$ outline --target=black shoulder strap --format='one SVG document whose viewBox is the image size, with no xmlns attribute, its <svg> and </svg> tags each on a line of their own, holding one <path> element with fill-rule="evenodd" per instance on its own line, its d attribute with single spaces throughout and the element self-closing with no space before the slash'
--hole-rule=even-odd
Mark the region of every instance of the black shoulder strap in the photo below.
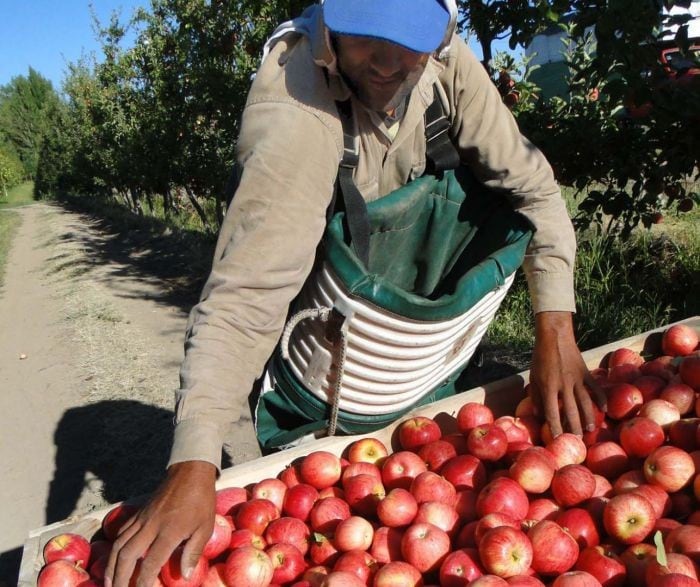
<svg viewBox="0 0 700 587">
<path fill-rule="evenodd" d="M 328 209 L 328 221 L 334 213 L 338 192 L 345 212 L 346 221 L 351 240 L 351 245 L 359 259 L 367 266 L 369 258 L 369 221 L 366 203 L 354 182 L 353 175 L 359 161 L 359 139 L 355 131 L 351 100 L 336 103 L 342 124 L 344 145 L 343 156 L 339 166 L 338 177 L 332 201 Z M 426 173 L 437 174 L 449 169 L 456 169 L 460 164 L 460 157 L 449 136 L 450 121 L 445 112 L 436 83 L 433 89 L 433 101 L 426 111 L 425 116 L 426 156 Z"/>
<path fill-rule="evenodd" d="M 426 173 L 437 174 L 450 169 L 456 169 L 460 164 L 459 154 L 450 138 L 449 131 L 451 124 L 443 105 L 436 82 L 433 88 L 433 101 L 425 113 L 426 157 Z"/>
<path fill-rule="evenodd" d="M 344 207 L 346 220 L 351 239 L 351 245 L 359 259 L 368 267 L 369 257 L 369 237 L 370 229 L 366 203 L 355 183 L 353 177 L 353 173 L 359 162 L 359 138 L 355 131 L 351 100 L 337 103 L 343 130 L 344 149 L 342 159 L 339 166 L 338 177 L 336 184 L 336 193 L 333 198 L 334 203 L 339 191 Z"/>
</svg>

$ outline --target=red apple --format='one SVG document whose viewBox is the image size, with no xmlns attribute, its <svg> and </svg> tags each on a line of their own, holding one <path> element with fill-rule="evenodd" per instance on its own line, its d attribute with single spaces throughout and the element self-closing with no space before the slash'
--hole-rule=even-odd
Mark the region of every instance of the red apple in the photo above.
<svg viewBox="0 0 700 587">
<path fill-rule="evenodd" d="M 490 513 L 478 520 L 474 532 L 474 540 L 475 544 L 478 544 L 486 533 L 492 529 L 499 527 L 506 526 L 516 529 L 521 529 L 521 522 L 503 513 Z"/>
<path fill-rule="evenodd" d="M 573 567 L 579 555 L 579 546 L 573 537 L 554 521 L 544 520 L 539 522 L 529 530 L 528 537 L 532 544 L 533 556 L 532 567 L 538 574 L 549 576 L 558 575 L 567 571 Z"/>
<path fill-rule="evenodd" d="M 413 479 L 423 472 L 427 471 L 427 467 L 424 461 L 415 453 L 408 451 L 399 451 L 388 456 L 381 467 L 383 484 L 388 491 L 398 487 L 405 489 L 409 489 Z"/>
<path fill-rule="evenodd" d="M 392 561 L 380 568 L 377 572 L 374 579 L 373 587 L 423 587 L 423 579 L 420 571 L 407 562 L 401 561 Z"/>
<path fill-rule="evenodd" d="M 37 582 L 37 587 L 77 587 L 82 585 L 90 579 L 90 575 L 79 565 L 67 560 L 58 559 L 44 566 L 40 571 Z"/>
<path fill-rule="evenodd" d="M 667 383 L 667 380 L 661 377 L 650 375 L 643 375 L 634 380 L 633 385 L 641 392 L 644 403 L 659 398 L 661 392 Z"/>
<path fill-rule="evenodd" d="M 467 437 L 467 448 L 470 454 L 484 461 L 494 462 L 499 460 L 505 455 L 508 448 L 508 439 L 505 432 L 499 427 L 494 424 L 485 424 L 474 428 L 470 431 Z"/>
<path fill-rule="evenodd" d="M 471 582 L 484 574 L 484 570 L 481 565 L 478 553 L 475 549 L 464 548 L 452 552 L 446 557 L 441 565 L 439 573 L 441 587 L 466 587 Z"/>
<path fill-rule="evenodd" d="M 102 524 L 102 530 L 104 535 L 108 541 L 113 542 L 117 537 L 123 525 L 138 513 L 139 508 L 132 504 L 122 503 L 110 510 L 103 519 Z"/>
<path fill-rule="evenodd" d="M 625 348 L 619 348 L 612 352 L 608 358 L 607 367 L 611 369 L 620 365 L 630 364 L 636 367 L 641 366 L 644 362 L 644 360 L 639 353 L 631 349 Z"/>
<path fill-rule="evenodd" d="M 225 563 L 222 562 L 211 565 L 208 570 L 201 587 L 227 587 L 225 580 Z"/>
<path fill-rule="evenodd" d="M 308 566 L 304 560 L 303 555 L 296 546 L 288 543 L 279 542 L 270 546 L 266 552 L 273 565 L 273 570 L 272 583 L 281 584 L 289 583 L 300 578 Z"/>
<path fill-rule="evenodd" d="M 454 506 L 456 499 L 456 491 L 455 486 L 443 477 L 427 470 L 426 472 L 420 474 L 413 480 L 409 489 L 419 505 L 424 502 L 429 501 L 437 501 Z"/>
<path fill-rule="evenodd" d="M 613 367 L 609 370 L 608 377 L 608 384 L 621 383 L 631 383 L 641 376 L 640 368 L 631 364 L 624 364 Z"/>
<path fill-rule="evenodd" d="M 695 466 L 693 460 L 688 453 L 676 447 L 670 446 L 663 446 L 658 448 L 648 456 L 643 465 L 644 473 L 649 483 L 659 486 L 670 493 L 678 491 L 687 485 L 692 479 L 695 472 Z"/>
<path fill-rule="evenodd" d="M 230 553 L 225 562 L 224 577 L 228 585 L 236 585 L 236 587 L 266 587 L 271 584 L 274 571 L 274 566 L 269 556 L 264 552 L 252 547 L 245 546 L 234 550 Z"/>
<path fill-rule="evenodd" d="M 653 528 L 656 518 L 652 504 L 644 497 L 635 493 L 626 493 L 612 498 L 605 507 L 603 518 L 604 527 L 609 535 L 624 544 L 635 544 L 643 541 Z"/>
<path fill-rule="evenodd" d="M 416 416 L 401 423 L 398 428 L 398 436 L 400 444 L 403 450 L 416 450 L 424 445 L 437 440 L 441 438 L 442 434 L 439 425 L 432 419 L 422 416 Z"/>
<path fill-rule="evenodd" d="M 558 467 L 562 467 L 569 464 L 581 464 L 586 460 L 587 449 L 582 439 L 574 434 L 568 433 L 563 433 L 555 438 L 547 444 L 546 448 L 553 454 Z"/>
<path fill-rule="evenodd" d="M 600 581 L 590 574 L 584 571 L 569 571 L 556 578 L 551 587 L 602 587 Z"/>
<path fill-rule="evenodd" d="M 620 427 L 620 444 L 627 454 L 632 457 L 646 457 L 655 449 L 663 444 L 665 437 L 664 431 L 658 423 L 646 417 L 636 417 L 622 423 Z"/>
<path fill-rule="evenodd" d="M 374 530 L 370 522 L 363 518 L 358 516 L 351 516 L 337 525 L 334 537 L 334 543 L 337 549 L 342 552 L 346 552 L 352 550 L 366 550 L 370 548 L 372 542 Z"/>
<path fill-rule="evenodd" d="M 403 535 L 403 530 L 401 529 L 382 526 L 375 531 L 372 543 L 369 552 L 379 563 L 385 564 L 392 561 L 401 560 L 401 542 Z"/>
<path fill-rule="evenodd" d="M 511 577 L 506 580 L 507 584 L 511 587 L 545 587 L 544 583 L 535 577 L 530 575 L 519 575 L 517 576 Z"/>
<path fill-rule="evenodd" d="M 525 519 L 539 521 L 545 519 L 549 519 L 554 520 L 562 510 L 560 506 L 550 498 L 543 498 L 539 499 L 531 500 Z"/>
<path fill-rule="evenodd" d="M 299 471 L 302 482 L 309 484 L 319 490 L 332 486 L 341 478 L 341 463 L 339 458 L 335 455 L 326 451 L 315 451 L 306 456 L 301 462 Z"/>
<path fill-rule="evenodd" d="M 418 511 L 418 503 L 410 492 L 401 488 L 395 488 L 388 493 L 384 499 L 377 504 L 376 512 L 379 519 L 383 525 L 390 527 L 399 527 L 409 525 L 414 519 Z"/>
<path fill-rule="evenodd" d="M 646 362 L 639 367 L 643 375 L 654 376 L 664 379 L 665 381 L 669 381 L 674 375 L 676 371 L 676 367 L 671 362 L 675 359 L 669 356 L 661 356 Z"/>
<path fill-rule="evenodd" d="M 249 529 L 255 534 L 262 535 L 270 522 L 280 517 L 280 512 L 273 503 L 266 499 L 252 499 L 237 506 L 234 521 L 235 529 Z"/>
<path fill-rule="evenodd" d="M 640 543 L 628 547 L 620 556 L 621 560 L 625 565 L 628 582 L 631 585 L 643 585 L 645 581 L 645 577 L 646 569 L 649 563 L 656 560 L 656 548 L 650 544 Z"/>
<path fill-rule="evenodd" d="M 295 462 L 286 467 L 278 474 L 278 478 L 282 481 L 290 488 L 300 483 L 301 483 L 300 475 L 299 470 L 299 463 Z"/>
<path fill-rule="evenodd" d="M 371 475 L 381 482 L 381 471 L 377 465 L 365 462 L 358 462 L 354 463 L 351 463 L 344 467 L 341 477 L 341 482 L 344 488 L 347 480 L 352 477 L 360 474 Z"/>
<path fill-rule="evenodd" d="M 526 416 L 536 416 L 537 414 L 536 406 L 531 396 L 527 395 L 522 399 L 520 401 L 516 407 L 514 415 L 519 418 Z"/>
<path fill-rule="evenodd" d="M 465 435 L 460 432 L 444 435 L 441 440 L 450 443 L 455 449 L 457 455 L 466 454 L 467 450 L 466 445 L 466 439 Z"/>
<path fill-rule="evenodd" d="M 678 382 L 669 383 L 661 392 L 660 399 L 667 401 L 675 405 L 678 409 L 681 415 L 687 415 L 693 410 L 696 400 L 696 395 L 694 389 L 684 383 Z"/>
<path fill-rule="evenodd" d="M 656 560 L 650 561 L 646 568 L 645 578 L 648 585 L 652 584 L 657 577 L 662 575 L 677 574 L 684 575 L 696 580 L 698 578 L 695 565 L 691 559 L 683 554 L 675 553 L 668 553 L 666 556 L 666 565 L 663 565 Z"/>
<path fill-rule="evenodd" d="M 597 546 L 600 542 L 600 536 L 595 522 L 592 516 L 587 510 L 580 508 L 572 508 L 561 512 L 556 516 L 555 521 L 558 525 L 568 531 L 571 536 L 575 539 L 581 550 L 591 546 Z"/>
<path fill-rule="evenodd" d="M 603 476 L 594 474 L 594 478 L 596 483 L 595 489 L 592 498 L 600 497 L 612 497 L 613 493 L 613 487 L 609 481 Z"/>
<path fill-rule="evenodd" d="M 91 547 L 87 539 L 80 535 L 72 533 L 63 533 L 55 536 L 46 543 L 43 549 L 44 562 L 49 563 L 59 560 L 65 560 L 71 563 L 76 564 L 84 569 L 87 568 L 90 559 Z"/>
<path fill-rule="evenodd" d="M 349 572 L 361 580 L 363 586 L 370 584 L 379 567 L 378 563 L 368 552 L 356 550 L 344 553 L 338 558 L 333 567 L 333 572 Z"/>
<path fill-rule="evenodd" d="M 476 502 L 478 494 L 475 490 L 459 490 L 457 493 L 455 505 L 455 510 L 459 516 L 462 522 L 467 522 L 475 519 L 477 515 L 476 512 Z"/>
<path fill-rule="evenodd" d="M 515 418 L 511 416 L 503 416 L 496 419 L 493 424 L 494 425 L 500 428 L 505 432 L 508 442 L 531 442 L 530 432 L 528 428 L 521 422 L 519 418 Z"/>
<path fill-rule="evenodd" d="M 508 582 L 504 579 L 495 575 L 489 574 L 478 578 L 474 581 L 469 584 L 469 587 L 508 587 Z"/>
<path fill-rule="evenodd" d="M 413 523 L 429 523 L 434 525 L 447 533 L 452 538 L 456 532 L 459 526 L 460 519 L 458 514 L 454 507 L 441 502 L 424 502 L 420 504 Z"/>
<path fill-rule="evenodd" d="M 523 520 L 527 514 L 529 507 L 529 502 L 526 494 L 519 484 L 507 477 L 501 477 L 492 481 L 482 489 L 477 498 L 477 514 L 481 517 L 493 512 L 504 513 L 517 520 Z"/>
<path fill-rule="evenodd" d="M 310 512 L 317 500 L 319 494 L 316 488 L 304 483 L 299 483 L 287 489 L 282 508 L 282 512 L 289 516 L 297 518 L 305 522 L 309 519 Z"/>
<path fill-rule="evenodd" d="M 440 470 L 440 474 L 458 490 L 473 489 L 479 491 L 485 486 L 487 476 L 484 464 L 474 456 L 465 454 L 454 457 L 445 463 Z"/>
<path fill-rule="evenodd" d="M 645 497 L 651 504 L 654 510 L 655 517 L 658 519 L 666 515 L 670 510 L 672 505 L 668 493 L 658 486 L 649 484 L 644 484 L 632 490 L 632 492 Z"/>
<path fill-rule="evenodd" d="M 282 510 L 287 487 L 281 480 L 274 478 L 269 478 L 261 481 L 254 485 L 251 491 L 251 498 L 267 499 L 273 503 L 280 510 Z"/>
<path fill-rule="evenodd" d="M 160 571 L 159 577 L 165 587 L 198 587 L 204 580 L 208 571 L 209 565 L 206 559 L 201 555 L 189 577 L 185 578 L 181 573 L 181 560 L 183 548 L 179 546 L 172 554 Z"/>
<path fill-rule="evenodd" d="M 700 582 L 684 575 L 678 574 L 671 574 L 667 575 L 663 575 L 656 577 L 649 587 L 700 587 Z"/>
<path fill-rule="evenodd" d="M 624 473 L 617 478 L 613 486 L 614 493 L 615 495 L 628 492 L 638 488 L 639 486 L 647 484 L 646 479 L 641 469 L 633 469 Z"/>
<path fill-rule="evenodd" d="M 668 534 L 663 541 L 667 552 L 672 552 L 684 554 L 688 556 L 698 564 L 700 564 L 700 526 L 684 525 L 672 530 Z"/>
<path fill-rule="evenodd" d="M 695 389 L 696 391 L 700 391 L 700 356 L 691 356 L 683 359 L 679 367 L 679 372 L 681 380 L 684 383 Z"/>
<path fill-rule="evenodd" d="M 595 444 L 589 447 L 585 463 L 591 472 L 602 476 L 610 480 L 616 478 L 629 469 L 629 458 L 623 448 L 617 443 L 608 441 Z"/>
<path fill-rule="evenodd" d="M 267 527 L 265 531 L 264 537 L 268 545 L 273 545 L 279 543 L 286 543 L 295 546 L 304 556 L 308 550 L 310 533 L 309 527 L 299 519 L 290 517 L 283 517 L 271 522 Z"/>
<path fill-rule="evenodd" d="M 656 522 L 652 531 L 652 536 L 656 534 L 656 532 L 661 532 L 662 537 L 664 538 L 674 529 L 682 526 L 682 524 L 676 520 L 668 518 L 659 518 Z"/>
<path fill-rule="evenodd" d="M 367 437 L 353 442 L 348 448 L 347 456 L 350 463 L 363 462 L 379 465 L 388 454 L 386 446 L 378 439 L 371 437 Z"/>
<path fill-rule="evenodd" d="M 457 425 L 459 430 L 464 434 L 468 434 L 471 429 L 477 426 L 494 422 L 494 417 L 492 411 L 486 406 L 482 404 L 474 402 L 470 402 L 463 405 L 458 412 L 457 417 Z"/>
<path fill-rule="evenodd" d="M 308 557 L 315 565 L 327 565 L 332 566 L 339 557 L 341 553 L 337 548 L 330 537 L 318 532 L 314 532 L 311 537 Z"/>
<path fill-rule="evenodd" d="M 333 532 L 339 523 L 351 516 L 351 511 L 349 505 L 342 499 L 334 497 L 329 497 L 316 502 L 312 508 L 309 517 L 309 524 L 313 530 L 324 533 Z"/>
<path fill-rule="evenodd" d="M 596 578 L 605 587 L 621 587 L 625 585 L 626 573 L 626 568 L 618 556 L 610 546 L 606 545 L 598 545 L 600 546 L 585 548 L 580 554 L 575 566 L 575 570 L 581 570 L 587 572 Z"/>
<path fill-rule="evenodd" d="M 417 453 L 422 460 L 426 463 L 429 471 L 437 472 L 445 462 L 457 455 L 457 451 L 454 444 L 444 439 L 441 439 L 421 446 Z"/>
<path fill-rule="evenodd" d="M 680 419 L 680 413 L 678 409 L 674 404 L 662 399 L 654 399 L 644 404 L 639 411 L 639 415 L 647 417 L 655 421 L 665 430 L 674 422 Z"/>
<path fill-rule="evenodd" d="M 266 548 L 267 544 L 263 537 L 254 533 L 247 529 L 242 529 L 240 530 L 235 530 L 231 533 L 229 545 L 229 549 L 232 550 L 242 546 L 252 546 L 260 550 L 264 550 Z"/>
<path fill-rule="evenodd" d="M 319 587 L 366 587 L 367 583 L 358 578 L 356 575 L 347 571 L 333 571 L 328 574 L 321 583 Z"/>
<path fill-rule="evenodd" d="M 668 430 L 669 441 L 672 445 L 682 449 L 688 452 L 694 451 L 698 445 L 697 440 L 697 435 L 698 425 L 700 422 L 700 418 L 686 418 L 675 421 L 671 424 Z"/>
<path fill-rule="evenodd" d="M 556 471 L 551 484 L 552 494 L 557 502 L 564 507 L 570 507 L 581 503 L 592 497 L 596 486 L 595 478 L 589 469 L 582 465 L 573 464 L 564 466 Z"/>
<path fill-rule="evenodd" d="M 684 324 L 678 324 L 671 327 L 664 332 L 662 339 L 662 350 L 665 355 L 674 356 L 679 356 L 688 355 L 693 352 L 698 345 L 698 335 L 692 327 Z"/>
<path fill-rule="evenodd" d="M 202 554 L 207 560 L 214 559 L 230 547 L 231 536 L 234 527 L 227 517 L 215 513 L 214 528 L 210 537 L 204 547 Z"/>
<path fill-rule="evenodd" d="M 401 549 L 403 559 L 424 574 L 438 569 L 450 550 L 450 539 L 446 532 L 429 523 L 414 523 L 406 529 L 402 538 Z"/>
<path fill-rule="evenodd" d="M 618 383 L 608 389 L 608 393 L 607 404 L 608 408 L 607 412 L 608 416 L 614 419 L 619 420 L 631 417 L 637 414 L 644 401 L 641 391 L 633 385 L 626 383 Z"/>
<path fill-rule="evenodd" d="M 533 548 L 529 539 L 522 531 L 505 526 L 501 526 L 490 530 L 483 536 L 478 546 L 479 553 L 482 564 L 486 571 L 497 576 L 504 578 L 525 574 L 531 566 L 533 559 Z"/>
<path fill-rule="evenodd" d="M 380 479 L 372 475 L 360 474 L 347 479 L 344 485 L 345 499 L 352 510 L 361 515 L 366 516 L 373 516 L 376 512 L 377 504 L 386 497 L 385 489 Z"/>
</svg>

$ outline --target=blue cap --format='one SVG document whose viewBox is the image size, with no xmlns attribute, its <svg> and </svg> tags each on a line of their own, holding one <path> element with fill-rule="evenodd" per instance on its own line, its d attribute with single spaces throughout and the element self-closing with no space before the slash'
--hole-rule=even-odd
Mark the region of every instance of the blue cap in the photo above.
<svg viewBox="0 0 700 587">
<path fill-rule="evenodd" d="M 333 33 L 371 37 L 386 40 L 420 53 L 430 53 L 438 49 L 444 39 L 449 22 L 449 13 L 440 0 L 326 0 L 323 6 L 325 24 Z"/>
</svg>

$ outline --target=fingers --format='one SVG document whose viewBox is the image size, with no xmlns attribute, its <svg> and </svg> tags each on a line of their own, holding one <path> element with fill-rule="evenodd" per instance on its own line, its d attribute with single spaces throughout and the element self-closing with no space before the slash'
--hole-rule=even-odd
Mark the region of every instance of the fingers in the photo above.
<svg viewBox="0 0 700 587">
<path fill-rule="evenodd" d="M 583 417 L 583 421 L 586 431 L 593 431 L 596 426 L 596 414 L 592 399 L 585 385 L 577 384 L 575 387 L 575 394 Z"/>
<path fill-rule="evenodd" d="M 152 587 L 155 583 L 158 576 L 162 568 L 168 561 L 173 552 L 180 545 L 180 540 L 161 533 L 148 550 L 148 554 L 142 559 L 140 567 L 136 587 Z"/>
<path fill-rule="evenodd" d="M 129 541 L 140 529 L 140 523 L 137 523 L 137 516 L 135 516 L 125 524 L 120 531 L 109 554 L 108 560 L 105 571 L 105 587 L 117 586 L 120 584 L 116 582 L 115 572 L 118 561 L 120 566 L 126 568 L 128 564 L 127 558 L 122 554 L 122 549 Z M 133 570 L 133 566 L 136 562 L 134 559 L 131 569 Z"/>
<path fill-rule="evenodd" d="M 570 431 L 574 434 L 581 436 L 583 432 L 581 422 L 578 405 L 577 404 L 573 389 L 569 388 L 562 392 L 562 400 L 564 412 Z"/>
<path fill-rule="evenodd" d="M 128 586 L 138 561 L 149 548 L 156 536 L 156 532 L 142 526 L 137 522 L 118 537 L 114 544 L 108 565 L 109 574 L 106 573 L 106 577 L 112 577 L 112 581 L 105 580 L 105 587 L 124 587 Z"/>
<path fill-rule="evenodd" d="M 559 408 L 558 394 L 556 389 L 553 388 L 546 391 L 542 392 L 543 409 L 546 421 L 548 422 L 552 436 L 556 437 L 563 433 L 561 422 Z"/>
<path fill-rule="evenodd" d="M 607 411 L 607 396 L 598 382 L 588 373 L 584 376 L 585 385 L 590 391 L 591 396 L 600 409 L 605 412 Z"/>
<path fill-rule="evenodd" d="M 185 578 L 189 578 L 190 573 L 197 565 L 202 555 L 203 549 L 211 535 L 211 533 L 200 527 L 185 544 L 180 561 L 181 567 L 181 573 Z"/>
</svg>

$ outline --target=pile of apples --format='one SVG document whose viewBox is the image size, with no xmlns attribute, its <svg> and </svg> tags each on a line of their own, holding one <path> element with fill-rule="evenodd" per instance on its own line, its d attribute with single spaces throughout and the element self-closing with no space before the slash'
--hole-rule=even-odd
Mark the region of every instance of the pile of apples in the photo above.
<svg viewBox="0 0 700 587">
<path fill-rule="evenodd" d="M 592 372 L 607 394 L 607 413 L 597 412 L 597 428 L 579 437 L 568 432 L 553 438 L 528 395 L 519 402 L 514 416 L 495 417 L 486 405 L 466 402 L 449 424 L 421 416 L 407 419 L 396 429 L 397 452 L 391 454 L 379 439 L 367 437 L 350 444 L 341 456 L 317 450 L 289 465 L 275 477 L 247 486 L 217 491 L 215 528 L 190 579 L 180 576 L 180 549 L 163 568 L 156 584 L 171 587 L 263 587 L 270 586 L 315 587 L 513 586 L 600 587 L 700 587 L 700 356 L 697 332 L 680 324 L 663 333 L 663 356 L 646 361 L 631 349 L 620 348 L 606 357 L 605 365 Z M 122 525 L 136 512 L 134 507 L 124 503 L 108 512 L 93 543 L 75 534 L 60 534 L 46 544 L 39 586 L 101 586 L 109 550 Z"/>
</svg>

